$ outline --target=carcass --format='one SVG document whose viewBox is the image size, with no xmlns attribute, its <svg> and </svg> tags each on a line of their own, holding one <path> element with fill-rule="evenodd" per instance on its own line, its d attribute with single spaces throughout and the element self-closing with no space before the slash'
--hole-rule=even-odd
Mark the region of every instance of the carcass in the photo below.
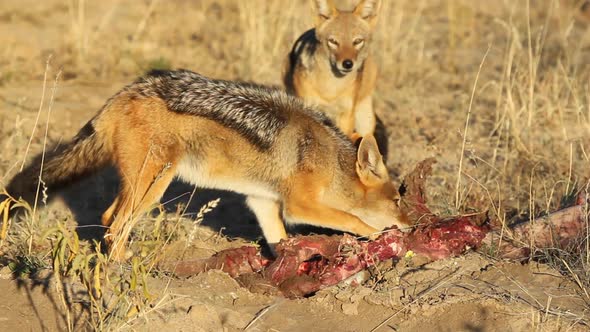
<svg viewBox="0 0 590 332">
<path fill-rule="evenodd" d="M 359 239 L 348 234 L 331 236 L 323 235 L 297 236 L 280 242 L 276 248 L 277 256 L 273 259 L 263 257 L 255 246 L 248 246 L 224 250 L 207 259 L 174 262 L 172 272 L 179 276 L 188 276 L 211 269 L 221 269 L 244 284 L 267 291 L 274 288 L 286 296 L 292 298 L 310 295 L 323 288 L 351 278 L 361 271 L 382 261 L 399 258 L 410 252 L 436 260 L 459 255 L 470 249 L 493 248 L 497 256 L 514 259 L 526 258 L 534 248 L 566 246 L 574 241 L 587 230 L 587 206 L 585 196 L 580 196 L 575 205 L 529 222 L 523 222 L 507 227 L 491 223 L 485 213 L 442 218 L 432 213 L 426 205 L 424 183 L 431 170 L 434 159 L 427 159 L 419 164 L 405 179 L 402 186 L 403 196 L 401 207 L 416 226 L 409 235 L 394 228 L 385 231 L 374 240 Z"/>
</svg>

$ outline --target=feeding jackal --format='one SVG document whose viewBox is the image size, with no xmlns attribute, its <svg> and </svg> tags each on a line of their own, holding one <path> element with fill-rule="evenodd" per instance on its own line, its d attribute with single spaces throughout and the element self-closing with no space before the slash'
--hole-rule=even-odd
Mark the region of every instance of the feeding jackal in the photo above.
<svg viewBox="0 0 590 332">
<path fill-rule="evenodd" d="M 372 96 L 377 76 L 377 67 L 370 53 L 373 32 L 381 4 L 380 0 L 361 0 L 352 11 L 339 11 L 331 0 L 312 0 L 316 18 L 315 28 L 309 30 L 300 36 L 294 45 L 289 55 L 283 81 L 288 92 L 298 96 L 312 104 L 318 105 L 323 112 L 334 121 L 343 132 L 350 137 L 373 135 L 377 136 L 381 151 L 385 156 L 387 151 L 387 138 L 383 124 L 377 119 L 373 109 Z"/>
<path fill-rule="evenodd" d="M 83 127 L 71 143 L 64 145 L 56 155 L 47 157 L 42 170 L 42 182 L 52 191 L 112 164 L 117 168 L 121 181 L 118 196 L 102 217 L 102 224 L 109 227 L 105 237 L 112 258 L 121 259 L 125 254 L 125 244 L 138 215 L 157 202 L 175 176 L 201 187 L 235 191 L 247 196 L 246 202 L 256 216 L 267 242 L 273 244 L 286 237 L 283 221 L 315 225 L 366 236 L 392 225 L 407 227 L 408 223 L 398 207 L 399 194 L 389 178 L 373 137 L 369 135 L 363 138 L 357 151 L 351 142 L 322 114 L 306 107 L 297 99 L 277 90 L 252 84 L 209 79 L 196 73 L 182 71 L 154 71 L 130 84 L 108 100 L 96 116 Z M 6 190 L 13 196 L 32 200 L 41 165 L 34 163 L 13 179 Z"/>
</svg>

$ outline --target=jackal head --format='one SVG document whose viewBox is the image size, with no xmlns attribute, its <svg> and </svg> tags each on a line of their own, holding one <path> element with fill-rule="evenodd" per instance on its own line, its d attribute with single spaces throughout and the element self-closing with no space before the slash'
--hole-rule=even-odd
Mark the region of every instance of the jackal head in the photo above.
<svg viewBox="0 0 590 332">
<path fill-rule="evenodd" d="M 322 47 L 328 56 L 332 71 L 338 76 L 343 76 L 362 67 L 365 60 L 369 54 L 369 46 L 371 42 L 372 32 L 377 21 L 378 12 L 381 4 L 381 0 L 361 0 L 356 6 L 352 12 L 339 11 L 335 6 L 332 0 L 312 0 L 312 4 L 317 15 L 316 22 L 316 36 Z"/>
<path fill-rule="evenodd" d="M 368 225 L 380 230 L 395 225 L 404 231 L 410 230 L 411 224 L 401 210 L 399 206 L 400 200 L 400 195 L 396 188 L 390 179 L 389 174 L 384 164 L 375 139 L 373 136 L 369 135 L 362 138 L 357 154 L 356 169 L 356 173 L 358 177 L 356 188 L 353 189 L 353 196 L 354 203 L 349 212 L 356 216 Z"/>
</svg>

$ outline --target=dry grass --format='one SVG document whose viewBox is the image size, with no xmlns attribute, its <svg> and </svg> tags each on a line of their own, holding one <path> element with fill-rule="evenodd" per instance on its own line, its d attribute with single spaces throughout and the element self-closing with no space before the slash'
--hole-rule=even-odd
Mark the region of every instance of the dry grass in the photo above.
<svg viewBox="0 0 590 332">
<path fill-rule="evenodd" d="M 505 223 L 517 216 L 531 218 L 563 206 L 564 200 L 587 187 L 590 149 L 590 26 L 579 11 L 580 2 L 562 0 L 477 2 L 465 0 L 447 1 L 385 1 L 374 45 L 381 69 L 375 98 L 377 108 L 391 132 L 390 140 L 392 155 L 388 164 L 396 174 L 403 174 L 424 157 L 435 156 L 439 163 L 430 186 L 431 203 L 436 210 L 447 214 L 476 210 L 490 210 L 491 216 Z M 7 36 L 0 51 L 0 100 L 5 101 L 1 114 L 17 110 L 24 115 L 0 117 L 0 184 L 8 178 L 31 145 L 31 151 L 40 152 L 46 145 L 27 112 L 40 97 L 40 122 L 55 125 L 56 120 L 44 114 L 48 98 L 39 94 L 22 101 L 10 88 L 31 83 L 41 85 L 47 57 L 52 56 L 50 77 L 61 70 L 63 85 L 92 82 L 127 82 L 148 68 L 188 68 L 215 77 L 279 84 L 284 59 L 296 37 L 312 25 L 308 1 L 254 1 L 242 2 L 223 0 L 182 1 L 145 1 L 130 7 L 117 0 L 103 1 L 70 0 L 32 8 L 17 3 L 4 5 L 7 13 L 0 16 L 0 21 L 9 22 L 17 33 Z M 97 278 L 101 287 L 116 290 L 124 280 L 146 277 L 150 270 L 138 270 L 136 262 L 117 272 L 124 276 L 113 282 L 104 266 L 100 252 L 77 249 L 79 239 L 63 225 L 49 234 L 40 230 L 53 223 L 52 216 L 41 210 L 27 218 L 28 223 L 12 224 L 8 230 L 8 220 L 3 220 L 0 250 L 13 261 L 53 262 L 55 276 L 75 275 L 83 281 L 92 302 Z M 575 248 L 547 252 L 541 256 L 578 285 L 580 296 L 590 304 L 590 254 L 587 235 Z M 142 311 L 146 302 L 139 289 L 139 283 L 117 295 L 128 300 L 125 314 L 96 310 L 89 319 L 94 328 L 104 329 L 110 316 L 126 322 L 132 309 Z M 48 139 L 54 142 L 61 140 L 62 133 L 48 132 Z M 165 237 L 157 232 L 154 242 L 162 243 Z M 145 240 L 146 233 L 138 232 L 135 238 Z M 110 308 L 97 302 L 94 308 Z M 75 260 L 85 261 L 74 267 Z"/>
</svg>

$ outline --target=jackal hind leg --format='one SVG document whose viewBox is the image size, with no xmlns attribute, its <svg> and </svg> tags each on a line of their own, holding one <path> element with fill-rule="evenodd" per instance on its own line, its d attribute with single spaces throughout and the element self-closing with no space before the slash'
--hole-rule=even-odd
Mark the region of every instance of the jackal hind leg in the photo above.
<svg viewBox="0 0 590 332">
<path fill-rule="evenodd" d="M 148 155 L 143 162 L 127 162 L 120 166 L 121 182 L 118 196 L 103 215 L 102 220 L 103 226 L 110 226 L 105 236 L 105 241 L 108 245 L 109 257 L 115 260 L 124 260 L 126 255 L 125 249 L 130 232 L 140 216 L 153 204 L 159 200 L 174 177 L 176 165 L 171 161 L 161 158 L 152 158 Z"/>
</svg>

